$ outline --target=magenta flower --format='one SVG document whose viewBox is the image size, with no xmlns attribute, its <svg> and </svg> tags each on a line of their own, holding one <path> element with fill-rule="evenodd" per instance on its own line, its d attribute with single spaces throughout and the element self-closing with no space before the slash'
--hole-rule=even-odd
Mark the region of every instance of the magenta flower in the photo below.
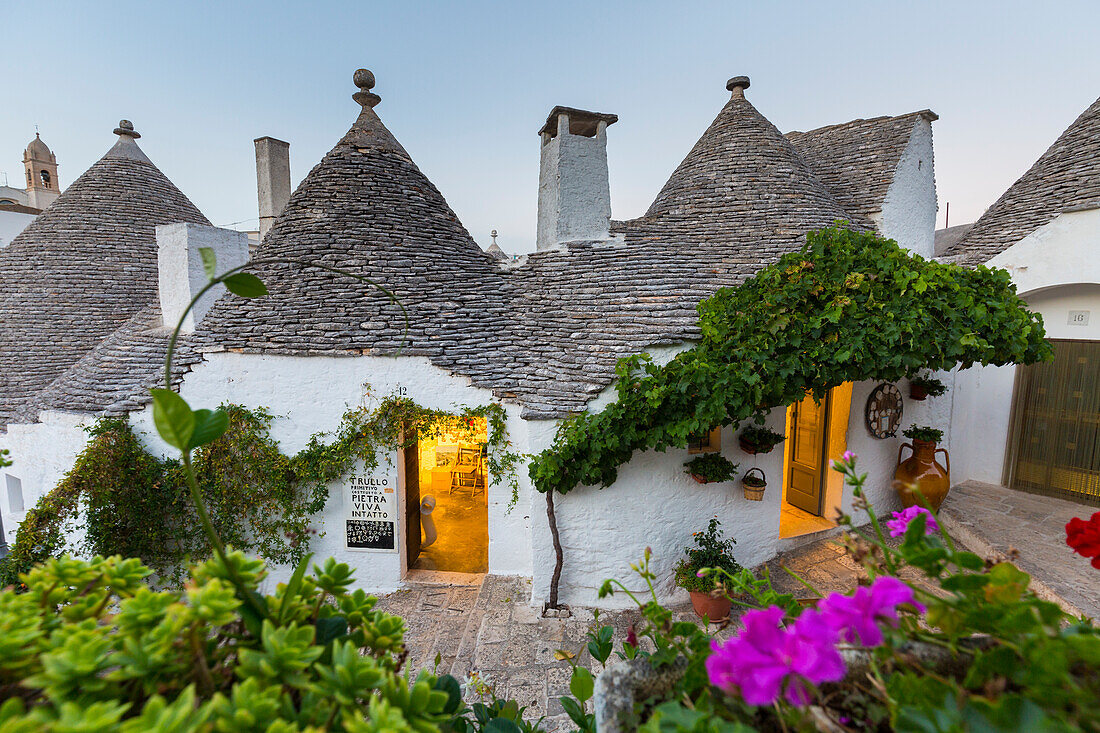
<svg viewBox="0 0 1100 733">
<path fill-rule="evenodd" d="M 842 456 L 842 460 L 846 463 L 853 464 L 858 456 L 854 452 L 850 451 L 845 451 Z"/>
<path fill-rule="evenodd" d="M 886 525 L 890 532 L 891 537 L 898 537 L 904 535 L 910 523 L 918 516 L 922 514 L 926 515 L 925 524 L 925 535 L 931 535 L 939 529 L 937 521 L 928 509 L 918 506 L 911 506 L 899 512 L 892 512 L 893 519 L 887 520 Z"/>
<path fill-rule="evenodd" d="M 878 577 L 870 587 L 860 587 L 849 597 L 834 592 L 817 605 L 823 621 L 832 628 L 842 641 L 849 643 L 858 643 L 864 646 L 876 646 L 882 643 L 883 637 L 879 624 L 886 623 L 893 627 L 898 625 L 897 607 L 909 603 L 922 612 L 926 609 L 915 601 L 913 589 L 893 576 Z"/>
<path fill-rule="evenodd" d="M 772 606 L 765 610 L 751 611 L 744 615 L 742 632 L 724 644 L 712 641 L 712 653 L 705 662 L 711 684 L 731 694 L 739 690 L 746 703 L 753 705 L 767 705 L 775 701 L 783 690 L 784 680 L 789 680 L 785 692 L 786 699 L 794 705 L 806 705 L 811 698 L 805 686 L 806 681 L 815 684 L 843 679 L 844 663 L 835 647 L 836 634 L 815 610 L 808 609 L 786 630 L 780 624 L 785 612 L 779 606 Z"/>
</svg>

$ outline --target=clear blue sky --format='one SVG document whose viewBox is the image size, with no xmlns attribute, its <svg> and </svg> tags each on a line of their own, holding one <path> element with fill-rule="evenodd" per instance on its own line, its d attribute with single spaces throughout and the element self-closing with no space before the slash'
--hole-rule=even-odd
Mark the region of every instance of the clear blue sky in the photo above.
<svg viewBox="0 0 1100 733">
<path fill-rule="evenodd" d="M 617 113 L 621 121 L 608 131 L 613 216 L 638 216 L 729 96 L 723 87 L 727 77 L 746 73 L 753 81 L 747 96 L 780 130 L 805 129 L 852 119 L 931 108 L 941 116 L 934 126 L 940 216 L 950 200 L 952 224 L 973 220 L 1015 180 L 1075 117 L 1100 95 L 1100 2 L 787 2 L 657 3 L 554 0 L 540 3 L 322 2 L 222 2 L 4 3 L 0 10 L 0 168 L 16 186 L 22 178 L 21 154 L 36 125 L 59 159 L 61 183 L 68 184 L 109 148 L 118 118 L 133 119 L 145 151 L 215 224 L 252 228 L 256 214 L 253 138 L 266 134 L 290 141 L 295 185 L 343 134 L 357 114 L 350 74 L 361 65 L 377 73 L 380 115 L 482 245 L 495 227 L 506 250 L 533 249 L 538 168 L 538 130 L 553 104 Z"/>
</svg>

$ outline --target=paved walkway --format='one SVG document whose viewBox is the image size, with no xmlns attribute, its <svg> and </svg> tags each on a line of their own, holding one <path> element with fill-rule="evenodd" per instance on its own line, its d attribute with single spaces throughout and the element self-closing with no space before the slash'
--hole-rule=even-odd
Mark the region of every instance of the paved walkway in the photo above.
<svg viewBox="0 0 1100 733">
<path fill-rule="evenodd" d="M 1100 618 L 1100 572 L 1092 567 L 1087 559 L 1073 553 L 1065 543 L 1065 524 L 1073 517 L 1089 518 L 1097 508 L 1048 497 L 1040 496 L 980 482 L 964 482 L 951 490 L 939 513 L 947 531 L 978 554 L 1019 554 L 1015 561 L 1020 568 L 1032 575 L 1032 586 L 1039 595 L 1058 602 L 1071 613 Z"/>
<path fill-rule="evenodd" d="M 596 623 L 592 610 L 575 608 L 570 619 L 545 619 L 529 604 L 531 586 L 529 578 L 486 576 L 481 586 L 417 584 L 379 599 L 378 608 L 406 619 L 410 669 L 435 669 L 439 674 L 450 673 L 463 683 L 474 673 L 494 690 L 498 697 L 514 698 L 527 707 L 527 718 L 547 716 L 542 726 L 548 731 L 573 729 L 557 698 L 567 695 L 571 667 L 553 656 L 558 649 L 576 653 L 576 661 L 598 673 L 600 665 L 587 653 L 585 633 Z M 804 597 L 811 594 L 780 568 L 781 563 L 801 574 L 822 593 L 851 590 L 862 573 L 835 540 L 822 540 L 784 554 L 768 564 L 776 588 Z M 640 618 L 638 611 L 600 612 L 599 623 L 615 627 L 615 649 L 619 648 L 631 625 Z M 697 620 L 689 605 L 674 608 L 678 620 Z M 470 686 L 467 701 L 477 700 L 477 692 Z"/>
</svg>

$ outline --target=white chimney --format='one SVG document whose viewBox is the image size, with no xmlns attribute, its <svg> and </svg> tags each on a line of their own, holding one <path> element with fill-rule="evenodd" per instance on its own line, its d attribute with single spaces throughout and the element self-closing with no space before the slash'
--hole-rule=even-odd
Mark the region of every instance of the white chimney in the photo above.
<svg viewBox="0 0 1100 733">
<path fill-rule="evenodd" d="M 209 282 L 202 261 L 200 249 L 209 247 L 215 252 L 218 275 L 247 263 L 249 256 L 249 240 L 246 232 L 189 223 L 175 223 L 155 227 L 158 246 L 159 294 L 164 327 L 175 328 L 182 314 L 195 295 Z M 187 316 L 182 328 L 183 332 L 192 332 L 225 289 L 224 285 L 218 285 L 203 296 Z"/>
<path fill-rule="evenodd" d="M 611 211 L 606 145 L 606 127 L 618 120 L 617 116 L 558 106 L 551 111 L 546 123 L 541 130 L 541 155 L 536 245 L 538 250 L 548 249 L 573 241 L 606 239 L 609 235 Z"/>
<path fill-rule="evenodd" d="M 261 242 L 285 206 L 291 194 L 289 143 L 270 137 L 265 136 L 254 140 L 256 156 L 257 188 L 259 211 L 259 237 Z"/>
</svg>

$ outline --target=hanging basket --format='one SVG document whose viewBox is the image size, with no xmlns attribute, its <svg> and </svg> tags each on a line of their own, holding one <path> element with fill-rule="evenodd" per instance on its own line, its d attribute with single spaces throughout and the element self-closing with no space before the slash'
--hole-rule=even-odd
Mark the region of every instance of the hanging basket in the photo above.
<svg viewBox="0 0 1100 733">
<path fill-rule="evenodd" d="M 766 477 L 763 471 L 759 467 L 754 467 L 745 473 L 742 479 L 742 484 L 744 496 L 747 500 L 754 501 L 762 501 L 766 487 Z"/>
</svg>

